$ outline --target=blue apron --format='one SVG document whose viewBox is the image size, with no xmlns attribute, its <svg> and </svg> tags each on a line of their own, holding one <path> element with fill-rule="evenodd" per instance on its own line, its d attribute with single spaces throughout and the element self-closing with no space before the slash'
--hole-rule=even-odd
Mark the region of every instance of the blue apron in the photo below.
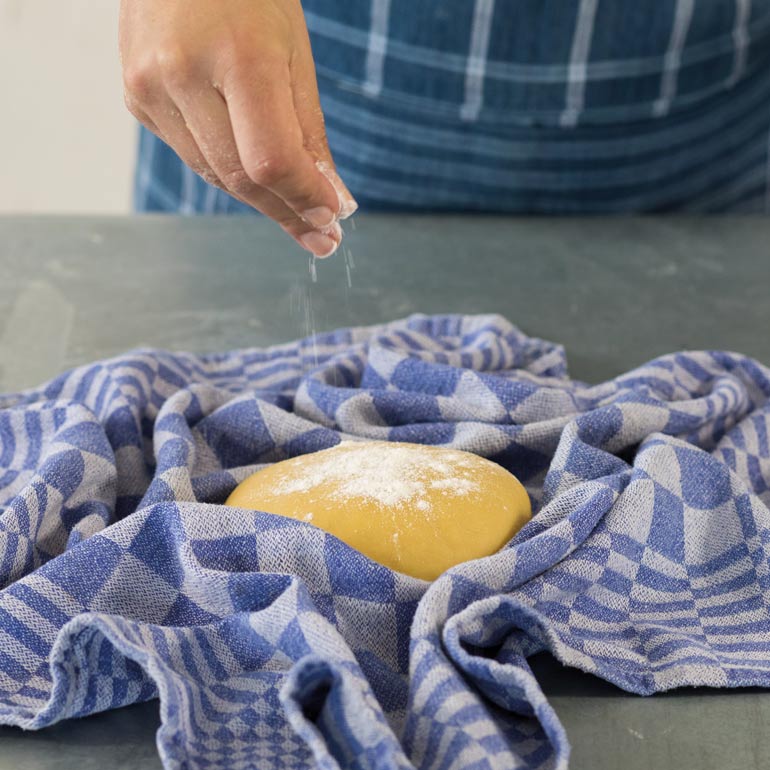
<svg viewBox="0 0 770 770">
<path fill-rule="evenodd" d="M 468 210 L 521 213 L 574 214 L 687 210 L 700 212 L 765 211 L 770 199 L 770 0 L 657 0 L 645 3 L 613 0 L 304 0 L 330 145 L 341 175 L 364 209 L 419 210 Z M 248 208 L 191 173 L 165 144 L 143 129 L 140 140 L 134 203 L 138 211 L 251 212 Z"/>
</svg>

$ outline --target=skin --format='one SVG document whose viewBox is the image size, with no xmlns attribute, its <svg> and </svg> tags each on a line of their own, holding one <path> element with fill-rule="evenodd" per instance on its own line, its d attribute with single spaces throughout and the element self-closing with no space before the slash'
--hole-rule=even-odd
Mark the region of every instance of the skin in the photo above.
<svg viewBox="0 0 770 770">
<path fill-rule="evenodd" d="M 127 108 L 144 125 L 174 149 L 186 164 L 206 180 L 276 221 L 299 244 L 319 257 L 331 255 L 343 237 L 338 220 L 350 215 L 357 205 L 337 175 L 327 142 L 310 44 L 300 0 L 121 0 L 119 41 Z"/>
</svg>

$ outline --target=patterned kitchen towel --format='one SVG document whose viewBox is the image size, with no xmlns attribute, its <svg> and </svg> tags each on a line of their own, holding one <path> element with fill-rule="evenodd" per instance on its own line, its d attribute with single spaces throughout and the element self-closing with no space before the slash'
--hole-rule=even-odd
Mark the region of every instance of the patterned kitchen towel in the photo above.
<svg viewBox="0 0 770 770">
<path fill-rule="evenodd" d="M 142 350 L 68 372 L 42 388 L 0 398 L 0 722 L 36 729 L 64 719 L 160 697 L 162 722 L 157 743 L 165 768 L 374 769 L 566 768 L 569 742 L 526 661 L 546 649 L 562 661 L 640 695 L 688 685 L 735 687 L 770 684 L 770 444 L 770 370 L 745 356 L 724 352 L 690 352 L 664 356 L 612 381 L 593 386 L 570 379 L 561 347 L 526 336 L 498 316 L 417 316 L 385 326 L 342 330 L 282 346 L 203 356 Z M 221 505 L 236 483 L 263 465 L 356 437 L 450 445 L 489 457 L 522 478 L 533 500 L 536 516 L 500 554 L 457 566 L 431 584 L 386 570 L 310 524 Z"/>
</svg>

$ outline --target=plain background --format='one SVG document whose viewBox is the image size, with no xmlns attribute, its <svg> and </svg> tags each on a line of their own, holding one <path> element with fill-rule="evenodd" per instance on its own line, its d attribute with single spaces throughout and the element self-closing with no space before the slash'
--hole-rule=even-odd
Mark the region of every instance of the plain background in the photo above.
<svg viewBox="0 0 770 770">
<path fill-rule="evenodd" d="M 126 213 L 130 211 L 131 186 L 138 124 L 124 107 L 117 46 L 117 27 L 119 0 L 0 0 L 0 173 L 0 213 Z"/>
</svg>

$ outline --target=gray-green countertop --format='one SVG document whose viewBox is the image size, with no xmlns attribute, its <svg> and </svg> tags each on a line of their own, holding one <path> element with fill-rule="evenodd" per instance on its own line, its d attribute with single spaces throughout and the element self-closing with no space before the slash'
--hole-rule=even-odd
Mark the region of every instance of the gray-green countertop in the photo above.
<svg viewBox="0 0 770 770">
<path fill-rule="evenodd" d="M 206 351 L 276 343 L 339 326 L 376 323 L 416 313 L 501 313 L 528 333 L 565 345 L 573 377 L 598 382 L 672 350 L 706 348 L 736 349 L 770 364 L 770 219 L 590 219 L 576 220 L 360 215 L 345 242 L 354 258 L 350 284 L 342 254 L 318 265 L 318 282 L 311 284 L 306 257 L 271 224 L 258 218 L 0 218 L 0 392 L 38 384 L 65 368 L 141 346 Z M 723 691 L 691 689 L 645 698 L 631 696 L 589 675 L 566 669 L 546 655 L 532 663 L 570 737 L 574 770 L 674 768 L 681 770 L 758 770 L 770 767 L 770 696 L 763 690 Z M 0 727 L 0 770 L 153 770 L 160 767 L 153 743 L 159 715 L 156 702 L 65 723 L 32 734 Z"/>
</svg>

